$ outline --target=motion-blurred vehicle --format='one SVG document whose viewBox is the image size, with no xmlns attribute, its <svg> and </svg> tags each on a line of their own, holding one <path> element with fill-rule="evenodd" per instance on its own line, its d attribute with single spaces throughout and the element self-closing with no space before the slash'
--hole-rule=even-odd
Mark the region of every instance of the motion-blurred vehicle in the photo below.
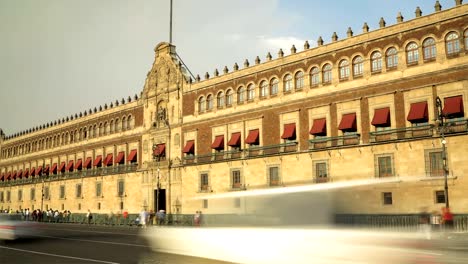
<svg viewBox="0 0 468 264">
<path fill-rule="evenodd" d="M 235 263 L 262 264 L 290 263 L 295 264 L 317 263 L 326 264 L 362 263 L 371 264 L 408 264 L 425 263 L 429 264 L 456 263 L 468 263 L 468 254 L 451 251 L 457 241 L 448 238 L 444 233 L 429 233 L 430 229 L 422 227 L 411 230 L 379 230 L 362 227 L 356 228 L 335 225 L 335 217 L 340 211 L 335 200 L 340 193 L 334 192 L 342 187 L 340 183 L 276 188 L 218 194 L 201 197 L 202 200 L 208 200 L 209 209 L 204 212 L 202 227 L 155 227 L 142 232 L 154 251 L 213 259 Z M 357 182 L 359 186 L 368 182 Z"/>
<path fill-rule="evenodd" d="M 41 234 L 41 227 L 40 223 L 35 222 L 31 221 L 22 221 L 22 214 L 16 214 L 0 213 L 0 240 L 15 240 L 21 238 L 27 238 L 34 237 Z"/>
</svg>

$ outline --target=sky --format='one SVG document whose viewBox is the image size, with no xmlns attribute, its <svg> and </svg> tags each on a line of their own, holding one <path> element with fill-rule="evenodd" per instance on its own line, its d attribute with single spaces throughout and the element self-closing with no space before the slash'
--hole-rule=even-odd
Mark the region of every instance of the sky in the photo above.
<svg viewBox="0 0 468 264">
<path fill-rule="evenodd" d="M 7 136 L 100 106 L 130 96 L 139 95 L 143 88 L 146 76 L 154 60 L 154 48 L 159 42 L 169 41 L 169 14 L 170 0 L 0 0 L 0 127 Z M 268 51 L 275 59 L 280 48 L 288 55 L 293 43 L 300 52 L 306 39 L 314 48 L 320 35 L 326 44 L 330 43 L 333 32 L 337 32 L 339 39 L 345 38 L 349 26 L 356 36 L 362 32 L 363 23 L 367 22 L 371 31 L 379 28 L 379 21 L 382 16 L 389 26 L 395 24 L 397 13 L 401 12 L 405 20 L 414 19 L 416 6 L 420 7 L 424 15 L 433 13 L 435 0 L 337 0 L 333 1 L 315 0 L 173 0 L 173 34 L 172 40 L 178 54 L 193 74 L 203 76 L 208 71 L 212 76 L 215 69 L 222 71 L 225 65 L 231 70 L 236 62 L 242 67 L 244 60 L 248 59 L 252 65 L 257 55 L 263 62 Z M 439 0 L 444 10 L 455 6 L 455 0 Z"/>
</svg>

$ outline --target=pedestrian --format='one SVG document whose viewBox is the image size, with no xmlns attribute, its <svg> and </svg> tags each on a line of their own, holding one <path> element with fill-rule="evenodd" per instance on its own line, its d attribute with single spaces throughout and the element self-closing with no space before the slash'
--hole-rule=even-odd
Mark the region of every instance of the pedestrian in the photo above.
<svg viewBox="0 0 468 264">
<path fill-rule="evenodd" d="M 88 211 L 86 215 L 88 224 L 89 226 L 91 223 L 91 221 L 93 217 L 91 212 L 88 208 Z"/>
<path fill-rule="evenodd" d="M 201 214 L 200 215 L 201 211 L 196 211 L 195 215 L 194 216 L 194 224 L 197 228 L 198 227 L 200 226 Z"/>
<path fill-rule="evenodd" d="M 448 207 L 443 207 L 442 210 L 442 222 L 445 230 L 450 230 L 454 228 L 453 214 L 450 212 L 450 208 Z"/>
<path fill-rule="evenodd" d="M 125 209 L 123 213 L 124 225 L 127 225 L 128 223 L 128 211 L 126 210 Z"/>
<path fill-rule="evenodd" d="M 146 228 L 147 223 L 148 219 L 147 220 L 148 216 L 147 213 L 145 209 L 143 209 L 140 213 L 140 223 L 144 229 L 145 228 Z"/>
<path fill-rule="evenodd" d="M 165 210 L 159 210 L 157 214 L 156 213 L 157 221 L 158 225 L 164 225 L 165 221 Z"/>
</svg>

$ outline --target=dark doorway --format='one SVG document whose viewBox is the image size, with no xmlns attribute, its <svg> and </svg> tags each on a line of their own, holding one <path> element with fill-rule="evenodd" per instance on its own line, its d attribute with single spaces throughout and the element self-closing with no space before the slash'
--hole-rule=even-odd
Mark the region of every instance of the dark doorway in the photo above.
<svg viewBox="0 0 468 264">
<path fill-rule="evenodd" d="M 154 190 L 155 203 L 154 205 L 155 211 L 159 210 L 163 210 L 167 211 L 166 208 L 166 190 L 164 189 L 159 189 L 159 191 L 158 190 Z M 159 193 L 159 196 L 158 194 Z"/>
</svg>

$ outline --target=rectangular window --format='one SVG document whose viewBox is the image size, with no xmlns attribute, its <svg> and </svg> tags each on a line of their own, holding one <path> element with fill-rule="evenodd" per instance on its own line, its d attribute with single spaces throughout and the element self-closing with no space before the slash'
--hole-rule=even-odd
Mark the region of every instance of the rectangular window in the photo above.
<svg viewBox="0 0 468 264">
<path fill-rule="evenodd" d="M 97 182 L 96 185 L 96 197 L 102 197 L 102 182 Z"/>
<path fill-rule="evenodd" d="M 122 197 L 123 195 L 124 197 L 125 191 L 124 187 L 124 182 L 123 180 L 119 180 L 118 183 L 118 196 Z"/>
<path fill-rule="evenodd" d="M 436 152 L 430 152 L 429 155 L 429 175 L 432 176 L 444 176 L 443 159 L 443 155 L 442 151 L 438 151 Z"/>
<path fill-rule="evenodd" d="M 327 161 L 314 161 L 313 164 L 313 169 L 315 182 L 319 182 L 317 183 L 323 182 L 327 182 L 328 180 L 328 170 Z"/>
<path fill-rule="evenodd" d="M 393 203 L 392 192 L 383 192 L 382 194 L 383 200 L 383 204 L 386 205 L 392 205 Z"/>
<path fill-rule="evenodd" d="M 200 174 L 200 191 L 204 192 L 205 191 L 209 191 L 209 178 L 207 173 L 204 173 Z"/>
<path fill-rule="evenodd" d="M 383 156 L 378 156 L 377 159 L 377 168 L 378 166 L 377 173 L 377 177 L 390 177 L 394 176 L 393 170 L 392 157 L 391 155 L 387 155 Z"/>
<path fill-rule="evenodd" d="M 234 189 L 241 188 L 242 186 L 241 179 L 241 175 L 240 170 L 233 170 L 231 171 L 232 183 L 232 188 Z"/>
<path fill-rule="evenodd" d="M 208 200 L 207 199 L 203 199 L 203 208 L 206 208 L 204 209 L 208 208 Z"/>
<path fill-rule="evenodd" d="M 81 184 L 77 184 L 76 187 L 76 198 L 82 198 L 82 186 Z"/>
<path fill-rule="evenodd" d="M 0 193 L 0 202 L 4 202 L 4 195 L 3 191 L 1 192 Z"/>
<path fill-rule="evenodd" d="M 10 191 L 7 191 L 6 194 L 6 201 L 9 202 L 11 201 L 11 195 Z"/>
<path fill-rule="evenodd" d="M 59 193 L 59 197 L 60 199 L 64 199 L 65 197 L 65 185 L 61 185 L 60 188 Z"/>
<path fill-rule="evenodd" d="M 22 201 L 22 190 L 18 190 L 18 201 Z"/>
<path fill-rule="evenodd" d="M 272 186 L 280 186 L 279 167 L 274 166 L 276 167 L 269 167 L 268 172 L 269 170 L 269 185 Z"/>
<path fill-rule="evenodd" d="M 50 200 L 50 195 L 49 186 L 45 186 L 44 189 L 44 194 L 43 192 L 44 199 L 49 200 Z"/>
<path fill-rule="evenodd" d="M 441 190 L 443 191 L 438 190 L 440 191 L 435 191 L 435 203 L 440 204 L 444 204 L 445 202 L 445 191 Z"/>
<path fill-rule="evenodd" d="M 35 200 L 35 188 L 31 188 L 30 193 L 30 200 Z"/>
</svg>

